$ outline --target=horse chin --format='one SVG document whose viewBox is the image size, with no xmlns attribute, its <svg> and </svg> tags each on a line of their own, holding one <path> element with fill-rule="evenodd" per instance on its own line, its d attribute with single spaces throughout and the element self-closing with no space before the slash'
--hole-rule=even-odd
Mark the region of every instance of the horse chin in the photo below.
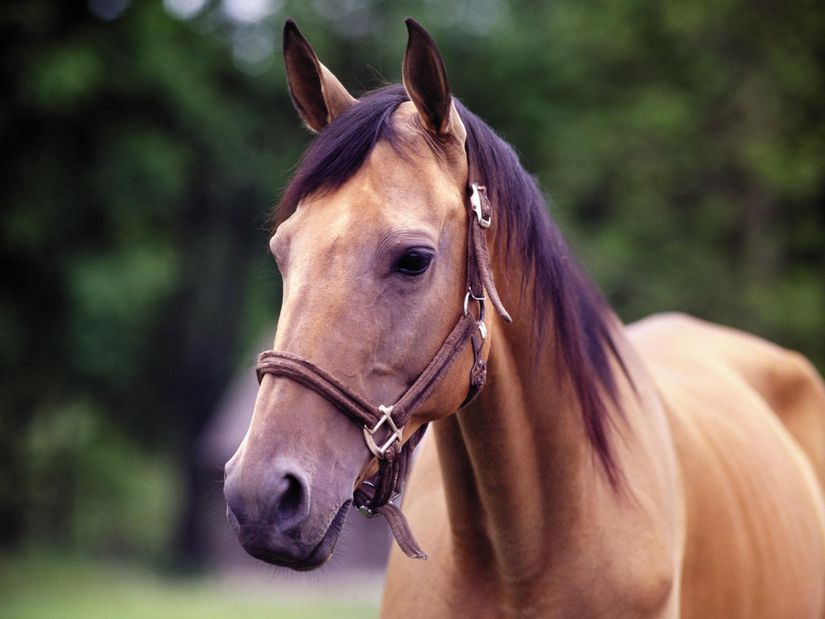
<svg viewBox="0 0 825 619">
<path fill-rule="evenodd" d="M 271 548 L 264 545 L 244 543 L 243 527 L 239 527 L 238 533 L 241 540 L 241 544 L 250 555 L 265 562 L 297 571 L 310 571 L 318 568 L 325 564 L 333 555 L 339 536 L 344 524 L 351 501 L 346 501 L 341 506 L 331 521 L 326 532 L 318 543 L 303 557 L 294 557 L 294 551 L 286 552 L 284 550 Z"/>
</svg>

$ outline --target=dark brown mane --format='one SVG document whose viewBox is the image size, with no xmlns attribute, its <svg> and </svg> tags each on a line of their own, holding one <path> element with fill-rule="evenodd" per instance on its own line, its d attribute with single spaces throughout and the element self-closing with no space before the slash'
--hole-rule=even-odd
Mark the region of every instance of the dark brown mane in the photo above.
<svg viewBox="0 0 825 619">
<path fill-rule="evenodd" d="M 607 427 L 610 422 L 605 398 L 616 399 L 617 387 L 611 356 L 624 367 L 609 331 L 606 305 L 599 293 L 578 267 L 550 216 L 536 182 L 522 167 L 513 149 L 479 118 L 456 100 L 456 106 L 467 131 L 467 153 L 504 225 L 497 226 L 497 244 L 508 263 L 515 259 L 523 264 L 522 290 L 532 279 L 535 283 L 532 314 L 538 343 L 546 333 L 549 317 L 559 356 L 568 372 L 579 401 L 587 435 L 609 478 L 615 483 L 621 477 L 614 463 Z M 390 119 L 396 108 L 408 98 L 402 86 L 388 86 L 368 94 L 319 133 L 305 153 L 276 210 L 274 224 L 292 215 L 300 200 L 311 193 L 333 191 L 345 183 L 362 165 L 378 141 L 384 139 L 400 149 L 404 147 L 394 131 Z"/>
</svg>

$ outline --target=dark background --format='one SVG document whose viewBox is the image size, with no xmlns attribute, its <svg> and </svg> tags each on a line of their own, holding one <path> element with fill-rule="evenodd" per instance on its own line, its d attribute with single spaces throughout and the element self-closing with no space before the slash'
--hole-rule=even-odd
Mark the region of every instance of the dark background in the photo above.
<svg viewBox="0 0 825 619">
<path fill-rule="evenodd" d="M 310 138 L 290 106 L 280 56 L 280 30 L 286 16 L 294 17 L 325 63 L 355 95 L 398 78 L 406 36 L 402 18 L 413 15 L 432 33 L 442 51 L 455 94 L 514 144 L 552 202 L 551 211 L 588 270 L 625 321 L 674 308 L 757 333 L 803 352 L 825 370 L 825 10 L 820 0 L 650 0 L 529 2 L 520 0 L 443 1 L 333 0 L 203 0 L 55 2 L 28 0 L 0 5 L 0 141 L 3 157 L 0 186 L 0 260 L 0 558 L 34 554 L 124 559 L 148 566 L 192 569 L 204 566 L 199 500 L 220 490 L 221 469 L 205 474 L 191 465 L 201 433 L 235 372 L 250 368 L 263 333 L 271 335 L 276 324 L 280 281 L 267 249 L 266 215 Z"/>
</svg>

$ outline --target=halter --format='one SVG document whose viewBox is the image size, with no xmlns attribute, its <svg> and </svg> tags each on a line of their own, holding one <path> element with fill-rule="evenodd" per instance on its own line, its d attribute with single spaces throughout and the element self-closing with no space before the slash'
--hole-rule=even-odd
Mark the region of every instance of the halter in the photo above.
<svg viewBox="0 0 825 619">
<path fill-rule="evenodd" d="M 474 360 L 470 375 L 468 394 L 461 406 L 465 406 L 477 396 L 486 381 L 487 368 L 481 352 L 488 333 L 485 323 L 485 291 L 496 310 L 507 323 L 513 321 L 502 304 L 493 280 L 485 234 L 492 223 L 492 208 L 484 186 L 468 183 L 470 211 L 467 250 L 467 277 L 462 315 L 434 357 L 412 385 L 391 405 L 375 405 L 311 362 L 297 355 L 272 350 L 261 353 L 258 358 L 257 375 L 259 384 L 265 374 L 286 377 L 316 392 L 362 427 L 366 446 L 379 462 L 378 472 L 354 491 L 354 506 L 366 517 L 385 516 L 399 547 L 411 558 L 427 558 L 413 537 L 404 515 L 393 501 L 401 492 L 408 475 L 412 453 L 426 431 L 427 424 L 422 425 L 406 442 L 402 444 L 403 430 L 408 420 L 429 395 L 469 340 L 472 344 Z M 471 311 L 472 304 L 476 304 L 476 312 Z"/>
</svg>

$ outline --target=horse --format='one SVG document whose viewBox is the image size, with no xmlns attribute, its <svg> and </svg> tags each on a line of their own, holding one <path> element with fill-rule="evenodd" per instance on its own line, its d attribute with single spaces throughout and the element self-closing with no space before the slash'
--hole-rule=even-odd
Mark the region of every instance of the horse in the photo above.
<svg viewBox="0 0 825 619">
<path fill-rule="evenodd" d="M 261 354 L 258 367 L 260 386 L 248 432 L 224 471 L 228 518 L 246 552 L 265 561 L 297 570 L 314 569 L 329 559 L 350 508 L 387 519 L 399 544 L 391 551 L 381 609 L 384 617 L 556 617 L 813 618 L 825 616 L 825 385 L 811 364 L 800 355 L 748 334 L 677 313 L 656 315 L 625 327 L 576 264 L 550 216 L 539 189 L 508 144 L 452 95 L 442 57 L 432 39 L 417 22 L 407 19 L 408 41 L 403 61 L 403 85 L 383 87 L 356 100 L 323 63 L 291 20 L 284 28 L 284 54 L 289 92 L 301 120 L 316 134 L 279 202 L 270 249 L 283 275 L 283 304 L 272 351 Z"/>
</svg>

